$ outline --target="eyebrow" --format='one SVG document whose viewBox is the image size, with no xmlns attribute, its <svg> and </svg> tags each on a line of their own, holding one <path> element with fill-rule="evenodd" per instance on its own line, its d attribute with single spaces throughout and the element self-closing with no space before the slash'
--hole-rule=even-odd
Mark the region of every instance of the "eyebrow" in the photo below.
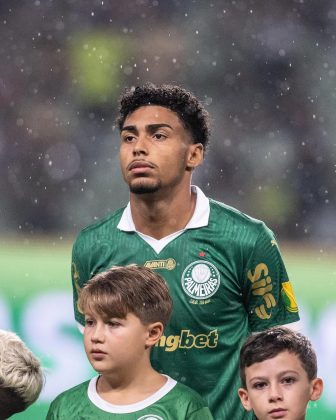
<svg viewBox="0 0 336 420">
<path fill-rule="evenodd" d="M 297 371 L 293 370 L 284 370 L 277 374 L 277 376 L 282 376 L 288 374 L 294 374 L 298 375 L 299 373 Z M 266 376 L 255 376 L 251 378 L 250 377 L 249 382 L 251 382 L 257 380 L 268 380 L 268 377 Z"/>
<path fill-rule="evenodd" d="M 169 128 L 173 130 L 173 127 L 168 124 L 164 123 L 159 123 L 155 124 L 150 124 L 145 126 L 146 131 L 151 132 L 152 132 L 158 129 L 159 128 L 165 127 Z M 127 125 L 129 126 L 125 126 L 119 131 L 128 131 L 136 133 L 139 131 L 135 125 Z"/>
</svg>

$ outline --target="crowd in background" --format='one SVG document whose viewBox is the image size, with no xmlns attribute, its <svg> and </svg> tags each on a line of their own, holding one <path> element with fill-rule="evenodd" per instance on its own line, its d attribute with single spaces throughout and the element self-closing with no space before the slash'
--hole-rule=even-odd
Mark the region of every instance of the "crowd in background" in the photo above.
<svg viewBox="0 0 336 420">
<path fill-rule="evenodd" d="M 336 182 L 336 1 L 272 0 L 265 2 L 254 0 L 211 1 L 191 0 L 126 0 L 122 2 L 103 0 L 10 0 L 0 2 L 0 187 L 1 193 L 0 230 L 8 234 L 71 234 L 127 202 L 129 192 L 121 179 L 118 160 L 119 132 L 114 127 L 118 97 L 124 88 L 148 82 L 180 84 L 201 98 L 212 118 L 212 137 L 205 163 L 194 176 L 194 181 L 209 195 L 265 221 L 284 239 L 295 240 L 336 242 L 335 204 Z"/>
</svg>

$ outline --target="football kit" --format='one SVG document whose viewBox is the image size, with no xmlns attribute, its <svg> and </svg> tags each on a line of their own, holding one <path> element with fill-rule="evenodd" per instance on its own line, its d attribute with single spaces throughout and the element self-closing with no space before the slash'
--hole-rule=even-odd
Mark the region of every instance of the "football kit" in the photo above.
<svg viewBox="0 0 336 420">
<path fill-rule="evenodd" d="M 250 333 L 293 322 L 299 319 L 297 306 L 292 288 L 274 235 L 263 222 L 252 218 L 231 207 L 207 198 L 199 188 L 193 187 L 197 195 L 195 211 L 187 226 L 182 230 L 159 240 L 149 237 L 135 230 L 129 205 L 81 231 L 73 247 L 72 274 L 75 316 L 78 323 L 84 326 L 84 317 L 77 305 L 78 295 L 81 289 L 92 276 L 113 266 L 124 266 L 130 264 L 140 264 L 155 270 L 165 278 L 174 302 L 173 315 L 160 340 L 152 350 L 151 359 L 154 368 L 193 388 L 205 399 L 215 419 L 252 419 L 252 414 L 245 411 L 241 405 L 237 392 L 240 386 L 239 373 L 239 350 Z"/>
<path fill-rule="evenodd" d="M 212 420 L 213 418 L 209 409 L 199 395 L 188 387 L 177 383 L 171 378 L 167 377 L 167 383 L 152 395 L 144 400 L 136 403 L 125 405 L 118 405 L 112 404 L 101 398 L 97 392 L 96 387 L 98 376 L 88 381 L 83 383 L 60 394 L 51 404 L 47 415 L 46 420 L 115 420 L 182 420 L 186 419 L 195 420 Z"/>
</svg>

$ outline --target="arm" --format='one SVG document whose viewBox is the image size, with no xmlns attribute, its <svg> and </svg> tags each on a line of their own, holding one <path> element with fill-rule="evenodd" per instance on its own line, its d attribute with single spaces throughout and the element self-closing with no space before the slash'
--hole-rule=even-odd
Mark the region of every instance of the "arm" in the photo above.
<svg viewBox="0 0 336 420">
<path fill-rule="evenodd" d="M 263 224 L 260 227 L 260 233 L 255 243 L 251 254 L 248 261 L 244 275 L 244 298 L 246 309 L 249 315 L 249 324 L 252 332 L 263 330 L 276 325 L 281 325 L 299 321 L 298 309 L 293 289 L 288 277 L 283 260 L 273 233 Z"/>
</svg>

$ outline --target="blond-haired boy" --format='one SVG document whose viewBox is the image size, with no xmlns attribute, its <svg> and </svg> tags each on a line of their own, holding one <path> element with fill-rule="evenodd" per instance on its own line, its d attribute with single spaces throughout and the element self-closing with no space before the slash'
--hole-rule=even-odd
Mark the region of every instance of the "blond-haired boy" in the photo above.
<svg viewBox="0 0 336 420">
<path fill-rule="evenodd" d="M 140 420 L 148 419 L 167 420 L 176 419 L 205 420 L 212 419 L 209 409 L 198 394 L 189 388 L 154 370 L 150 362 L 150 350 L 159 340 L 172 311 L 172 302 L 167 286 L 162 278 L 156 272 L 144 267 L 132 265 L 124 267 L 116 267 L 95 276 L 81 291 L 79 305 L 85 316 L 84 345 L 87 356 L 92 366 L 100 375 L 63 393 L 52 402 L 47 416 L 47 420 L 58 419 L 136 419 Z"/>
</svg>

